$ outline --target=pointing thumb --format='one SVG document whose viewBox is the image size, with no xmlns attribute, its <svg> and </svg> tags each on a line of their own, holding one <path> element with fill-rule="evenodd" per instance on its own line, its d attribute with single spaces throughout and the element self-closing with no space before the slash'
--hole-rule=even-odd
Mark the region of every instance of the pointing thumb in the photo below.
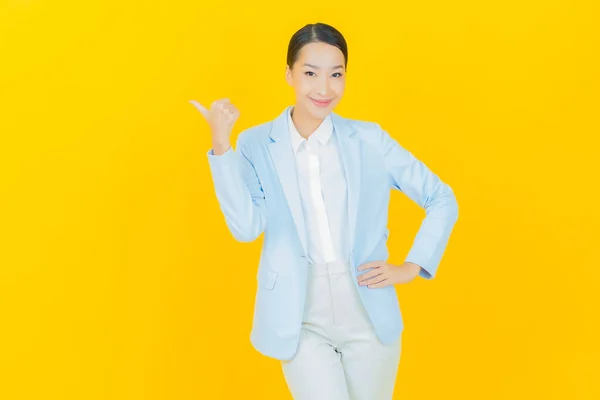
<svg viewBox="0 0 600 400">
<path fill-rule="evenodd" d="M 189 100 L 190 103 L 197 109 L 201 112 L 204 117 L 208 120 L 209 116 L 209 112 L 205 107 L 195 100 Z"/>
</svg>

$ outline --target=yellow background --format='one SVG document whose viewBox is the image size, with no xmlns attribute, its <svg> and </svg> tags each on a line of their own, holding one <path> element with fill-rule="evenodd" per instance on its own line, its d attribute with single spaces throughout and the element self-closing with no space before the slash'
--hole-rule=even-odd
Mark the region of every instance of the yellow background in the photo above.
<svg viewBox="0 0 600 400">
<path fill-rule="evenodd" d="M 597 1 L 465 1 L 397 2 L 83 1 L 3 0 L 0 15 L 1 186 L 0 205 L 0 399 L 291 399 L 277 362 L 253 351 L 249 339 L 261 238 L 253 244 L 237 243 L 228 232 L 215 197 L 206 157 L 210 144 L 208 125 L 187 101 L 194 98 L 208 106 L 216 98 L 227 97 L 242 111 L 232 139 L 243 129 L 275 118 L 294 98 L 284 79 L 287 44 L 292 34 L 306 23 L 321 21 L 337 27 L 350 43 L 346 95 L 335 111 L 349 118 L 376 121 L 455 189 L 460 208 L 459 219 L 436 278 L 397 286 L 406 325 L 395 399 L 600 399 L 598 380 L 599 226 L 598 208 L 599 10 Z M 425 213 L 403 195 L 394 191 L 390 214 L 390 262 L 402 262 Z"/>
</svg>

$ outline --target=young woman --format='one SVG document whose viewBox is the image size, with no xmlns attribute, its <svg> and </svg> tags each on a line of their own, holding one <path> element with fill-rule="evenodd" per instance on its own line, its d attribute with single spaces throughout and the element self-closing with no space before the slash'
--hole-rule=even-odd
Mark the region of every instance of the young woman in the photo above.
<svg viewBox="0 0 600 400">
<path fill-rule="evenodd" d="M 376 123 L 346 118 L 332 112 L 343 96 L 348 55 L 346 42 L 340 32 L 326 23 L 308 24 L 293 35 L 288 46 L 286 80 L 295 91 L 295 102 L 273 120 L 250 128 L 240 133 L 234 150 L 230 144 L 230 134 L 240 112 L 226 99 L 214 101 L 209 110 L 192 100 L 208 121 L 212 131 L 212 147 L 207 154 L 216 194 L 228 228 L 238 241 L 253 241 L 264 232 L 264 240 L 257 273 L 257 285 L 251 343 L 262 354 L 280 360 L 285 379 L 294 398 L 304 400 L 391 400 L 401 351 L 401 335 L 404 325 L 394 285 L 410 282 L 418 276 L 427 279 L 434 277 L 458 215 L 458 206 L 452 189 L 403 147 Z M 403 265 L 388 264 L 387 220 L 390 189 L 400 190 L 427 212 Z"/>
</svg>

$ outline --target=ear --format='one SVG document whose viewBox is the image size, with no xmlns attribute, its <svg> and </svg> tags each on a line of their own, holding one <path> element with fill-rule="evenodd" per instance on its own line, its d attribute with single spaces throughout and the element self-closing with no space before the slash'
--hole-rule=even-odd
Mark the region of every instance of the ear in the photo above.
<svg viewBox="0 0 600 400">
<path fill-rule="evenodd" d="M 292 72 L 289 66 L 287 64 L 286 67 L 286 80 L 289 85 L 292 86 Z"/>
</svg>

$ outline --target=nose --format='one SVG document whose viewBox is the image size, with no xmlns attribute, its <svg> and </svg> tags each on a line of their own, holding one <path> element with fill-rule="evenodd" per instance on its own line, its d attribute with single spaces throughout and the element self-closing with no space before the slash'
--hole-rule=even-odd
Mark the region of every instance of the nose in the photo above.
<svg viewBox="0 0 600 400">
<path fill-rule="evenodd" d="M 329 91 L 329 86 L 327 78 L 323 79 L 322 79 L 319 81 L 317 93 L 324 98 L 328 98 L 327 95 Z"/>
</svg>

